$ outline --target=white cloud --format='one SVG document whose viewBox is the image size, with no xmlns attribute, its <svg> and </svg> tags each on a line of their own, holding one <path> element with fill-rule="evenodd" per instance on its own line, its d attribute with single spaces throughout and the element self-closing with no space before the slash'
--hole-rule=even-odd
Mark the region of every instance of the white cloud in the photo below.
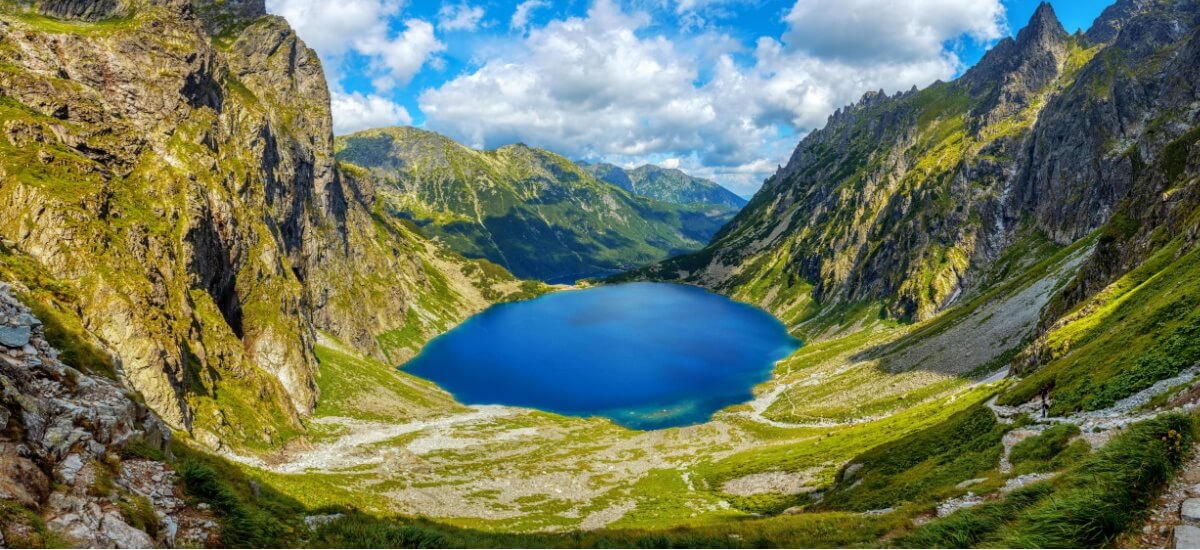
<svg viewBox="0 0 1200 550">
<path fill-rule="evenodd" d="M 525 0 L 517 6 L 511 20 L 510 27 L 514 29 L 523 30 L 528 24 L 529 18 L 533 10 L 538 8 L 547 6 L 549 4 L 544 0 Z"/>
<path fill-rule="evenodd" d="M 335 133 L 341 135 L 371 128 L 411 124 L 412 120 L 406 109 L 388 99 L 374 94 L 366 95 L 357 92 L 348 94 L 334 90 L 331 94 L 331 102 Z"/>
<path fill-rule="evenodd" d="M 355 41 L 355 48 L 358 52 L 371 57 L 371 66 L 378 76 L 375 81 L 375 86 L 383 91 L 395 86 L 405 86 L 434 54 L 444 50 L 446 46 L 435 37 L 433 25 L 420 19 L 409 19 L 404 22 L 406 29 L 397 36 L 389 38 L 384 35 L 367 35 Z"/>
<path fill-rule="evenodd" d="M 516 43 L 480 63 L 478 68 L 421 94 L 420 103 L 427 126 L 475 146 L 493 147 L 516 141 L 539 145 L 573 157 L 603 159 L 619 164 L 659 160 L 730 185 L 740 192 L 749 192 L 787 158 L 796 141 L 795 135 L 821 125 L 835 109 L 857 100 L 867 90 L 898 91 L 952 77 L 960 68 L 960 60 L 943 46 L 965 35 L 981 40 L 995 39 L 1002 31 L 1003 9 L 998 0 L 846 0 L 835 10 L 813 10 L 814 0 L 798 0 L 785 18 L 789 30 L 780 38 L 763 37 L 753 46 L 751 63 L 735 62 L 731 38 L 711 33 L 672 39 L 646 32 L 651 21 L 645 13 L 624 11 L 612 0 L 594 0 L 586 16 L 554 21 L 513 39 Z M 531 0 L 519 6 L 512 27 L 524 28 L 530 10 L 541 3 Z M 675 9 L 703 7 L 719 0 L 679 0 Z M 840 31 L 872 46 L 838 45 Z M 780 139 L 780 128 L 791 128 L 790 137 Z"/>
<path fill-rule="evenodd" d="M 419 19 L 409 19 L 404 22 L 405 29 L 397 34 L 392 32 L 389 25 L 390 20 L 399 16 L 405 4 L 402 0 L 341 0 L 334 2 L 323 0 L 267 0 L 268 12 L 284 16 L 305 42 L 319 53 L 333 83 L 341 80 L 344 57 L 351 52 L 369 57 L 371 75 L 382 88 L 405 84 L 427 63 L 435 59 L 435 55 L 445 49 L 445 45 L 436 39 L 432 24 Z"/>
<path fill-rule="evenodd" d="M 443 5 L 438 14 L 438 29 L 442 31 L 473 31 L 477 29 L 485 13 L 484 8 L 463 3 L 454 5 Z"/>
<path fill-rule="evenodd" d="M 898 91 L 954 76 L 962 67 L 951 46 L 965 36 L 983 42 L 1004 34 L 1004 9 L 999 0 L 840 0 L 837 9 L 827 9 L 825 0 L 794 0 L 790 9 L 763 15 L 782 18 L 787 28 L 781 35 L 762 37 L 750 45 L 707 24 L 733 4 L 751 0 L 593 0 L 586 15 L 531 25 L 531 14 L 550 5 L 547 0 L 525 0 L 514 9 L 509 26 L 516 32 L 476 50 L 467 71 L 418 95 L 426 126 L 474 146 L 493 147 L 521 140 L 577 158 L 602 159 L 619 164 L 653 162 L 669 164 L 748 193 L 788 157 L 799 135 L 823 124 L 829 114 L 870 90 Z M 376 86 L 372 95 L 335 93 L 335 123 L 339 132 L 410 121 L 409 113 L 383 96 L 392 88 L 406 85 L 424 67 L 440 67 L 446 46 L 436 33 L 478 29 L 487 13 L 469 0 L 445 0 L 435 22 L 404 17 L 405 0 L 268 0 L 268 9 L 287 18 L 305 40 L 321 54 L 337 90 L 346 58 L 353 53 L 367 57 L 365 76 Z M 673 12 L 689 32 L 668 35 L 645 14 L 621 5 Z"/>
<path fill-rule="evenodd" d="M 943 53 L 945 42 L 966 34 L 982 42 L 999 38 L 1003 32 L 1005 8 L 996 0 L 839 0 L 837 9 L 831 9 L 826 0 L 798 0 L 784 19 L 790 25 L 783 39 L 789 47 L 805 51 L 823 59 L 890 61 L 909 61 L 915 59 L 937 57 Z"/>
</svg>

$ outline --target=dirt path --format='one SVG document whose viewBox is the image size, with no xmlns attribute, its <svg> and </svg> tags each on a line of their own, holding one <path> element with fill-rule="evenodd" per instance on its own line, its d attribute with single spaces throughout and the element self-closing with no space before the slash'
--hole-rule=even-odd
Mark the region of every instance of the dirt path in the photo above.
<svg viewBox="0 0 1200 550">
<path fill-rule="evenodd" d="M 382 449 L 369 449 L 373 445 L 408 434 L 429 430 L 438 431 L 462 425 L 486 422 L 519 413 L 520 409 L 501 406 L 476 406 L 471 412 L 399 424 L 375 422 L 339 417 L 318 417 L 311 419 L 314 424 L 339 426 L 347 428 L 349 432 L 333 442 L 318 444 L 307 450 L 278 457 L 278 461 L 244 456 L 229 452 L 224 453 L 226 457 L 250 466 L 279 473 L 299 473 L 307 471 L 333 471 L 365 464 L 376 464 L 384 461 L 385 455 Z"/>
<path fill-rule="evenodd" d="M 1015 407 L 996 405 L 997 396 L 985 403 L 1001 423 L 1012 424 L 1019 415 L 1026 414 L 1036 423 L 1006 433 L 1002 441 L 1003 451 L 998 467 L 1001 474 L 1011 474 L 1013 467 L 1009 457 L 1014 446 L 1024 440 L 1038 435 L 1048 428 L 1058 424 L 1074 424 L 1080 427 L 1081 433 L 1078 437 L 1088 441 L 1094 450 L 1106 444 L 1114 432 L 1140 421 L 1150 419 L 1168 412 L 1191 411 L 1197 404 L 1190 403 L 1176 409 L 1142 412 L 1134 412 L 1140 407 L 1171 388 L 1190 381 L 1200 373 L 1200 363 L 1169 379 L 1163 380 L 1142 391 L 1119 401 L 1109 408 L 1061 417 L 1040 418 L 1040 403 L 1037 399 Z M 1179 508 L 1182 501 L 1191 496 L 1200 496 L 1200 453 L 1193 458 L 1160 499 L 1159 506 L 1146 526 L 1138 543 L 1150 547 L 1164 547 L 1170 540 L 1171 529 L 1180 522 Z M 944 501 L 937 508 L 937 517 L 944 517 L 962 508 L 973 506 L 1028 485 L 1052 477 L 1056 474 L 1029 474 L 1009 479 L 999 491 L 984 496 L 971 493 Z M 980 382 L 997 379 L 993 375 Z"/>
<path fill-rule="evenodd" d="M 1196 403 L 1190 403 L 1179 408 L 1166 411 L 1156 411 L 1136 412 L 1137 409 L 1149 402 L 1156 396 L 1165 392 L 1174 387 L 1185 383 L 1200 375 L 1200 363 L 1182 371 L 1178 376 L 1162 380 L 1147 388 L 1115 403 L 1113 406 L 1103 409 L 1078 413 L 1067 416 L 1041 418 L 1038 404 L 1036 400 L 1017 406 L 1002 406 L 996 404 L 997 397 L 988 401 L 987 405 L 1002 423 L 1010 423 L 1021 414 L 1027 414 L 1041 425 L 1045 426 L 1060 423 L 1068 423 L 1078 425 L 1083 433 L 1105 432 L 1110 430 L 1123 428 L 1133 423 L 1153 418 L 1166 412 L 1189 411 L 1196 407 Z"/>
</svg>

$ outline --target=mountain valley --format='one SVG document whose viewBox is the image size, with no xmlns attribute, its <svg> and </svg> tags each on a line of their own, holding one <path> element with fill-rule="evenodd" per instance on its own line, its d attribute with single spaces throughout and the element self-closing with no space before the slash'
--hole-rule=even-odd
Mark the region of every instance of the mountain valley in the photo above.
<svg viewBox="0 0 1200 550">
<path fill-rule="evenodd" d="M 1078 547 L 1188 545 L 1190 529 L 1172 492 L 1196 470 L 1200 367 L 1200 4 L 1167 0 L 1116 0 L 1085 33 L 1068 34 L 1047 2 L 1014 37 L 1002 39 L 958 79 L 900 93 L 870 92 L 800 140 L 790 159 L 748 202 L 710 181 L 650 165 L 634 169 L 580 162 L 521 143 L 482 152 L 416 127 L 390 127 L 335 136 L 322 60 L 261 0 L 0 0 L 0 446 L 0 546 L 411 547 Z M 778 362 L 750 399 L 689 426 L 635 431 L 603 418 L 500 405 L 469 405 L 403 366 L 433 340 L 490 307 L 559 292 L 585 293 L 632 281 L 688 284 L 773 314 L 803 345 Z"/>
</svg>

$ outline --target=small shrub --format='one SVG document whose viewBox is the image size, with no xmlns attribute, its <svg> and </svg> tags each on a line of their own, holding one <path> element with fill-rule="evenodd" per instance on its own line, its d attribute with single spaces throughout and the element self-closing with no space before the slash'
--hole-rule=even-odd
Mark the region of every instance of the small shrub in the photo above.
<svg viewBox="0 0 1200 550">
<path fill-rule="evenodd" d="M 131 495 L 117 503 L 127 524 L 143 531 L 152 537 L 157 537 L 160 527 L 160 522 L 151 502 L 147 497 L 140 495 Z"/>
<path fill-rule="evenodd" d="M 103 498 L 111 496 L 116 491 L 116 486 L 113 477 L 113 473 L 106 464 L 92 459 L 91 464 L 93 466 L 94 476 L 93 482 L 87 489 L 87 493 L 92 496 Z"/>
</svg>

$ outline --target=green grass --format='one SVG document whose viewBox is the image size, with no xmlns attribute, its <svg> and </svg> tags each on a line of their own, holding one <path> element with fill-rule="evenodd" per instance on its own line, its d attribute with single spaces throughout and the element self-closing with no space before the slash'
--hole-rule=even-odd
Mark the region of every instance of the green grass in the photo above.
<svg viewBox="0 0 1200 550">
<path fill-rule="evenodd" d="M 1003 448 L 1000 441 L 1011 427 L 999 424 L 990 410 L 981 405 L 975 405 L 940 424 L 897 441 L 880 446 L 854 459 L 853 463 L 862 464 L 862 470 L 849 480 L 842 472 L 838 488 L 830 492 L 817 508 L 824 510 L 868 511 L 911 504 L 927 508 L 942 500 L 965 493 L 954 486 L 965 480 L 994 475 Z"/>
<path fill-rule="evenodd" d="M 71 544 L 61 536 L 48 528 L 38 512 L 21 505 L 14 500 L 0 499 L 0 531 L 8 548 L 69 548 Z"/>
<path fill-rule="evenodd" d="M 1050 481 L 1033 485 L 993 502 L 962 510 L 946 518 L 935 521 L 897 539 L 896 544 L 902 547 L 993 547 L 1092 548 L 1108 546 L 1143 518 L 1159 491 L 1179 468 L 1185 456 L 1189 455 L 1194 439 L 1194 418 L 1179 414 L 1168 414 L 1152 420 L 1140 422 L 1117 436 L 1102 449 L 1083 458 L 1066 472 Z"/>
<path fill-rule="evenodd" d="M 832 464 L 840 464 L 874 447 L 902 439 L 914 433 L 939 424 L 952 416 L 981 402 L 994 392 L 995 388 L 977 387 L 958 394 L 924 402 L 877 421 L 829 428 L 777 428 L 746 422 L 738 426 L 749 430 L 762 441 L 755 449 L 739 452 L 716 462 L 703 462 L 696 467 L 697 472 L 711 487 L 719 487 L 726 481 L 751 474 L 769 471 L 783 471 L 794 472 L 810 468 L 827 468 Z M 827 471 L 820 476 L 826 481 L 832 481 L 832 474 Z"/>
<path fill-rule="evenodd" d="M 235 466 L 221 459 L 200 453 L 181 445 L 175 445 L 174 452 L 180 459 L 177 468 L 184 492 L 192 504 L 207 503 L 220 523 L 220 538 L 224 546 L 236 548 L 247 547 L 294 547 L 300 545 L 299 534 L 303 531 L 302 518 L 305 510 L 302 506 L 272 489 L 247 477 Z"/>
<path fill-rule="evenodd" d="M 35 31 L 51 34 L 71 34 L 89 36 L 108 35 L 126 31 L 134 27 L 137 23 L 136 13 L 131 10 L 129 14 L 97 21 L 76 21 L 59 19 L 30 12 L 17 13 L 16 17 Z"/>
<path fill-rule="evenodd" d="M 314 413 L 318 416 L 337 416 L 379 421 L 402 422 L 424 415 L 464 410 L 451 396 L 430 382 L 410 375 L 375 359 L 360 355 L 343 348 L 326 345 L 318 345 L 313 349 L 320 364 L 316 380 L 322 396 Z"/>
<path fill-rule="evenodd" d="M 1042 367 L 1021 380 L 1002 396 L 1001 403 L 1014 404 L 1028 401 L 1044 388 L 1053 388 L 1054 400 L 1051 411 L 1055 414 L 1104 408 L 1165 378 L 1171 377 L 1200 360 L 1200 345 L 1196 342 L 1200 329 L 1200 268 L 1200 250 L 1195 249 L 1182 253 L 1179 242 L 1172 242 L 1140 265 L 1064 316 L 1045 337 L 1045 346 L 1039 357 Z"/>
<path fill-rule="evenodd" d="M 1072 424 L 1061 424 L 1048 428 L 1038 435 L 1025 439 L 1014 445 L 1009 454 L 1009 459 L 1013 466 L 1013 470 L 1015 475 L 1058 471 L 1080 459 L 1090 451 L 1090 445 L 1082 439 L 1073 439 L 1080 434 L 1079 428 Z"/>
</svg>

